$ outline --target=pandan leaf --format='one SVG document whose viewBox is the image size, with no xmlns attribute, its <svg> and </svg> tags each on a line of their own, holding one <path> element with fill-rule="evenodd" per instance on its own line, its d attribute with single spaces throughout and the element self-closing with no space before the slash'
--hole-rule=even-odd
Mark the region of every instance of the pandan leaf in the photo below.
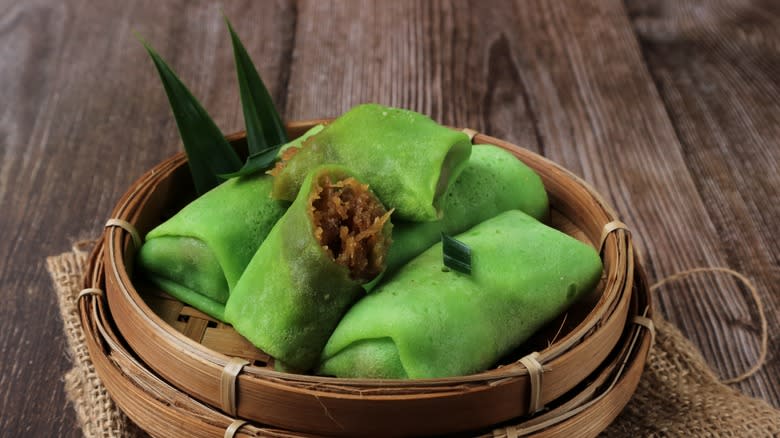
<svg viewBox="0 0 780 438">
<path fill-rule="evenodd" d="M 225 18 L 231 37 L 243 111 L 246 127 L 249 156 L 264 153 L 270 147 L 277 149 L 282 145 L 288 142 L 286 130 L 270 96 L 248 53 L 233 28 L 229 20 Z M 249 159 L 245 168 L 251 164 Z"/>
<path fill-rule="evenodd" d="M 274 145 L 258 152 L 251 154 L 242 168 L 238 171 L 219 175 L 220 178 L 226 179 L 248 175 L 260 171 L 270 168 L 275 161 L 278 154 L 278 150 L 283 145 Z"/>
<path fill-rule="evenodd" d="M 442 232 L 441 232 L 443 256 L 443 262 L 445 266 L 452 269 L 465 274 L 471 274 L 472 270 L 471 261 L 471 250 L 469 246 Z"/>
<path fill-rule="evenodd" d="M 241 166 L 241 161 L 236 153 L 212 119 L 197 100 L 160 56 L 151 46 L 142 40 L 143 44 L 153 61 L 166 91 L 183 143 L 188 158 L 188 162 L 197 193 L 201 195 L 222 182 L 218 175 L 237 171 Z"/>
<path fill-rule="evenodd" d="M 299 137 L 281 146 L 271 146 L 249 156 L 244 166 L 237 172 L 219 175 L 225 179 L 247 175 L 270 168 L 279 156 L 287 149 L 293 147 L 300 147 L 304 141 L 320 132 L 324 129 L 324 125 L 320 124 L 311 128 Z"/>
</svg>

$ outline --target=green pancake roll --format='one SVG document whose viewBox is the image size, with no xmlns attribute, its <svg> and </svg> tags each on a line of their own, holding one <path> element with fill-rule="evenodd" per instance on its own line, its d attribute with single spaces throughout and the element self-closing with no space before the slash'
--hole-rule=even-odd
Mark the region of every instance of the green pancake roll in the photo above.
<svg viewBox="0 0 780 438">
<path fill-rule="evenodd" d="M 326 165 L 314 169 L 307 177 L 294 202 L 273 228 L 250 262 L 228 299 L 225 310 L 225 318 L 242 335 L 256 346 L 272 356 L 286 369 L 302 372 L 310 369 L 316 364 L 325 343 L 343 314 L 363 293 L 361 285 L 371 280 L 383 270 L 391 232 L 390 213 L 369 189 L 342 166 Z"/>
<path fill-rule="evenodd" d="M 442 244 L 435 245 L 410 262 L 374 292 L 357 302 L 342 319 L 325 346 L 317 373 L 336 377 L 407 379 L 450 377 L 475 373 L 491 367 L 503 356 L 517 348 L 540 328 L 564 311 L 575 301 L 592 290 L 600 279 L 602 268 L 601 260 L 593 248 L 516 210 L 511 210 L 486 221 L 455 237 L 472 249 L 471 275 L 442 269 Z"/>
<path fill-rule="evenodd" d="M 423 223 L 403 222 L 395 222 L 393 230 L 393 243 L 388 254 L 385 277 L 391 274 L 435 243 L 440 241 L 440 232 L 450 235 L 456 235 L 502 212 L 515 209 L 520 210 L 541 221 L 546 219 L 549 214 L 548 197 L 540 177 L 530 168 L 509 152 L 499 147 L 491 145 L 474 145 L 470 158 L 463 170 L 450 188 L 443 201 L 443 216 L 440 221 Z M 373 282 L 365 286 L 370 291 L 377 283 Z"/>
<path fill-rule="evenodd" d="M 469 158 L 471 146 L 468 136 L 461 132 L 449 129 L 416 112 L 373 104 L 365 104 L 354 107 L 302 143 L 301 147 L 289 147 L 281 154 L 282 159 L 270 173 L 275 175 L 273 197 L 290 201 L 295 198 L 306 175 L 316 166 L 327 163 L 340 164 L 349 168 L 359 180 L 366 182 L 388 208 L 395 210 L 394 218 L 418 222 L 433 221 L 440 218 L 441 201 L 451 182 L 455 180 Z"/>
<path fill-rule="evenodd" d="M 292 148 L 300 148 L 303 142 L 322 131 L 324 128 L 324 124 L 318 124 L 313 126 L 296 139 L 292 140 L 281 147 L 280 148 L 277 154 L 277 158 L 281 158 L 286 150 Z"/>
<path fill-rule="evenodd" d="M 224 320 L 224 305 L 231 290 L 273 226 L 286 210 L 286 204 L 271 198 L 272 178 L 267 175 L 253 175 L 228 180 L 190 203 L 172 217 L 149 232 L 136 257 L 138 273 L 176 298 L 219 320 Z"/>
</svg>

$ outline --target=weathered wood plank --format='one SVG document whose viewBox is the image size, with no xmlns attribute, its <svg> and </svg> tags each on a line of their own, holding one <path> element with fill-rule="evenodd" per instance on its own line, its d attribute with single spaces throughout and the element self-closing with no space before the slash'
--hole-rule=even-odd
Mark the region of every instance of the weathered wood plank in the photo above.
<svg viewBox="0 0 780 438">
<path fill-rule="evenodd" d="M 638 43 L 622 1 L 585 2 L 505 1 L 475 2 L 230 2 L 221 6 L 233 21 L 284 114 L 289 120 L 337 115 L 356 103 L 372 101 L 415 109 L 447 124 L 467 126 L 507 139 L 544 154 L 584 177 L 610 199 L 634 230 L 655 279 L 692 266 L 729 265 L 751 275 L 762 290 L 770 319 L 771 351 L 778 351 L 778 236 L 778 86 L 778 10 L 768 2 L 745 2 L 749 7 L 724 7 L 707 2 L 681 8 L 674 1 L 647 9 L 632 1 L 628 4 L 643 45 Z M 60 379 L 68 365 L 55 302 L 42 263 L 43 256 L 65 250 L 72 240 L 97 234 L 115 200 L 142 171 L 179 148 L 176 128 L 154 70 L 131 31 L 137 31 L 156 47 L 198 96 L 226 133 L 242 127 L 229 43 L 218 6 L 208 2 L 16 2 L 0 0 L 0 81 L 0 116 L 0 228 L 7 233 L 0 243 L 0 403 L 0 431 L 33 436 L 78 436 L 71 409 L 65 402 Z M 722 375 L 732 375 L 747 367 L 757 354 L 757 321 L 744 292 L 729 279 L 704 277 L 667 290 L 660 299 L 665 314 L 695 340 Z M 772 352 L 765 370 L 738 388 L 779 405 L 780 365 Z"/>
<path fill-rule="evenodd" d="M 780 58 L 780 5 L 776 2 L 723 2 L 629 1 L 628 5 L 647 63 L 664 101 L 681 144 L 683 157 L 715 229 L 713 249 L 721 254 L 725 263 L 753 279 L 765 303 L 770 330 L 768 361 L 761 374 L 736 386 L 741 390 L 769 400 L 780 407 L 780 362 L 776 359 L 780 346 L 780 333 L 775 328 L 780 325 L 780 269 L 778 225 L 780 214 Z M 755 357 L 755 344 L 759 334 L 758 317 L 751 303 L 749 312 L 733 312 L 734 308 L 744 309 L 750 298 L 745 292 L 725 296 L 724 308 L 713 308 L 731 334 L 726 340 L 716 335 L 716 343 L 724 342 L 728 352 L 743 345 L 751 358 Z M 723 367 L 724 362 L 717 361 L 723 375 L 734 375 L 746 367 L 743 361 Z M 715 352 L 715 356 L 724 357 L 725 351 Z M 685 293 L 677 288 L 669 293 Z"/>
<path fill-rule="evenodd" d="M 220 8 L 231 18 L 253 56 L 262 61 L 262 72 L 271 91 L 283 105 L 295 17 L 294 6 L 288 2 L 231 2 L 223 6 L 207 2 L 97 2 L 3 1 L 0 10 L 0 125 L 0 224 L 5 236 L 0 242 L 0 382 L 0 436 L 80 436 L 71 407 L 65 400 L 61 378 L 69 365 L 56 304 L 43 263 L 44 256 L 67 250 L 74 239 L 98 235 L 112 207 L 126 187 L 146 169 L 180 148 L 176 128 L 154 68 L 131 31 L 136 31 L 156 47 L 192 89 L 226 132 L 241 129 L 242 121 L 229 39 Z"/>
</svg>

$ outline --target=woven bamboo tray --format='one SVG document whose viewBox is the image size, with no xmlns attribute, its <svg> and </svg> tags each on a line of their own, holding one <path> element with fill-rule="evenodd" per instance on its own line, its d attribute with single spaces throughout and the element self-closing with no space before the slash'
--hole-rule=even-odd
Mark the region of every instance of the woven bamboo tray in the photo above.
<svg viewBox="0 0 780 438">
<path fill-rule="evenodd" d="M 177 426 L 177 435 L 201 438 L 231 436 L 225 432 L 232 429 L 235 436 L 303 437 L 311 435 L 250 423 L 240 423 L 216 409 L 198 401 L 161 379 L 127 349 L 123 340 L 113 328 L 111 316 L 103 299 L 89 297 L 78 303 L 87 346 L 98 374 L 119 408 L 147 432 L 156 437 L 170 437 L 172 424 Z M 594 437 L 611 423 L 629 400 L 636 388 L 653 340 L 653 332 L 641 324 L 627 324 L 619 344 L 602 366 L 574 390 L 566 394 L 547 411 L 533 417 L 515 419 L 491 429 L 476 431 L 472 435 L 483 437 L 560 436 Z M 643 272 L 637 268 L 628 321 L 642 321 L 650 317 L 650 297 Z M 105 288 L 104 245 L 101 241 L 91 255 L 84 279 L 84 288 Z"/>
<path fill-rule="evenodd" d="M 111 314 L 121 337 L 141 360 L 164 380 L 195 399 L 237 417 L 293 431 L 334 435 L 379 435 L 438 434 L 475 430 L 508 421 L 554 403 L 602 366 L 621 339 L 628 316 L 635 279 L 635 260 L 629 234 L 616 225 L 617 217 L 595 191 L 568 171 L 536 154 L 494 138 L 477 134 L 473 142 L 493 144 L 509 150 L 540 174 L 550 197 L 553 225 L 601 250 L 605 274 L 591 302 L 581 303 L 555 338 L 540 339 L 525 346 L 527 354 L 536 349 L 535 361 L 544 368 L 541 374 L 518 360 L 509 360 L 494 369 L 474 375 L 443 379 L 392 381 L 330 378 L 279 373 L 268 366 L 268 356 L 241 342 L 213 342 L 217 339 L 236 339 L 236 335 L 227 328 L 186 307 L 150 306 L 155 300 L 153 291 L 138 290 L 131 280 L 132 262 L 138 239 L 119 227 L 109 226 L 104 236 L 105 289 Z M 129 224 L 142 236 L 193 197 L 183 155 L 179 154 L 159 164 L 135 182 L 114 209 L 111 217 Z M 294 138 L 321 120 L 290 124 L 289 131 Z M 228 138 L 240 150 L 244 139 L 241 134 Z M 248 358 L 249 366 L 235 368 L 235 357 Z M 230 369 L 240 372 L 234 382 Z"/>
</svg>

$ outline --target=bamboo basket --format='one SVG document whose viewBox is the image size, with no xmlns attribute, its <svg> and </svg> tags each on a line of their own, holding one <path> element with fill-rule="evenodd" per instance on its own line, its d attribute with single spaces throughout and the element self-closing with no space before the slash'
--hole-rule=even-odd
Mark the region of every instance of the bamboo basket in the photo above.
<svg viewBox="0 0 780 438">
<path fill-rule="evenodd" d="M 181 436 L 204 438 L 227 436 L 225 432 L 231 427 L 235 428 L 233 436 L 304 437 L 311 435 L 256 424 L 239 422 L 216 409 L 198 401 L 161 379 L 131 353 L 115 330 L 103 299 L 82 299 L 79 308 L 82 324 L 85 329 L 85 340 L 97 373 L 120 409 L 147 432 L 156 437 L 166 437 L 171 435 L 171 425 L 178 425 Z M 582 384 L 559 400 L 550 410 L 534 417 L 515 419 L 489 430 L 475 431 L 474 435 L 483 438 L 534 436 L 539 437 L 560 436 L 595 437 L 612 422 L 629 400 L 636 388 L 653 341 L 653 332 L 638 324 L 628 324 L 618 345 L 604 364 Z M 637 267 L 629 317 L 650 318 L 650 298 L 643 271 Z M 102 241 L 95 249 L 90 258 L 84 280 L 84 287 L 102 289 L 105 285 L 104 247 Z"/>
<path fill-rule="evenodd" d="M 281 432 L 362 436 L 425 434 L 429 435 L 478 430 L 531 414 L 543 406 L 560 404 L 563 396 L 582 384 L 608 362 L 609 355 L 621 346 L 635 287 L 641 285 L 646 296 L 646 285 L 635 276 L 637 269 L 629 232 L 615 226 L 617 215 L 590 186 L 561 167 L 529 151 L 488 136 L 477 134 L 473 142 L 504 147 L 535 170 L 542 178 L 551 201 L 552 225 L 601 250 L 605 273 L 592 299 L 570 312 L 556 339 L 539 337 L 525 346 L 526 353 L 536 352 L 537 368 L 515 357 L 484 373 L 454 378 L 398 381 L 392 380 L 341 379 L 274 372 L 269 357 L 247 343 L 228 327 L 130 280 L 137 237 L 114 225 L 105 230 L 102 252 L 108 306 L 118 335 L 153 373 L 203 406 L 212 406 L 232 416 L 275 427 Z M 193 197 L 184 154 L 178 154 L 154 167 L 133 184 L 114 209 L 111 224 L 123 221 L 142 236 Z M 297 136 L 321 120 L 293 123 L 288 127 L 291 137 Z M 240 150 L 244 145 L 243 133 L 228 138 Z M 236 366 L 236 357 L 248 360 L 247 366 Z M 645 355 L 639 355 L 637 361 L 643 365 Z"/>
</svg>

